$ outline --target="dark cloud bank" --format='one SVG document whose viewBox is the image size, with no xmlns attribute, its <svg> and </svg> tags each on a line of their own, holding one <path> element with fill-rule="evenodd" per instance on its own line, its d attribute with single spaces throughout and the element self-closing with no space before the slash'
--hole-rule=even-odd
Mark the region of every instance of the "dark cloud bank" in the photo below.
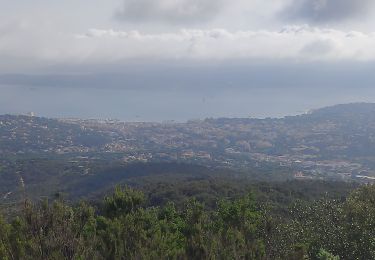
<svg viewBox="0 0 375 260">
<path fill-rule="evenodd" d="M 337 22 L 357 17 L 363 15 L 368 14 L 370 9 L 374 6 L 374 0 L 293 0 L 292 4 L 291 4 L 284 9 L 281 15 L 284 18 L 291 21 L 300 21 L 318 24 Z"/>
<path fill-rule="evenodd" d="M 39 74 L 35 75 L 17 74 L 7 74 L 0 75 L 0 85 L 23 85 L 30 86 L 63 87 L 108 88 L 119 88 L 140 90 L 145 89 L 160 91 L 181 89 L 206 92 L 233 89 L 275 88 L 289 90 L 293 88 L 303 88 L 307 89 L 320 88 L 372 88 L 375 81 L 374 66 L 373 62 L 356 62 L 342 63 L 314 62 L 301 64 L 284 62 L 272 63 L 245 63 L 228 61 L 220 64 L 199 64 L 189 63 L 181 64 L 172 62 L 168 63 L 125 65 L 105 68 L 101 68 L 97 71 L 85 72 L 81 74 L 72 74 L 68 72 L 64 74 Z"/>
<path fill-rule="evenodd" d="M 153 0 L 124 0 L 122 8 L 114 16 L 120 20 L 134 22 L 153 22 L 180 23 L 195 23 L 209 20 L 216 16 L 217 12 L 222 8 L 223 0 L 178 0 L 174 1 L 162 0 L 157 1 Z"/>
</svg>

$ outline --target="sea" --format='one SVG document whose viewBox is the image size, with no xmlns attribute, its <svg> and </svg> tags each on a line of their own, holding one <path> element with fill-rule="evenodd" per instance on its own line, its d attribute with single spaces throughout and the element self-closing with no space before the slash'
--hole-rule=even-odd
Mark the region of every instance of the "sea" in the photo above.
<svg viewBox="0 0 375 260">
<path fill-rule="evenodd" d="M 183 122 L 190 120 L 227 117 L 232 118 L 254 118 L 281 117 L 302 114 L 314 109 L 337 104 L 360 102 L 375 102 L 375 89 L 369 88 L 360 89 L 350 88 L 343 89 L 337 88 L 256 88 L 233 88 L 206 91 L 183 89 L 128 89 L 114 88 L 64 87 L 0 85 L 0 114 L 27 114 L 32 113 L 38 116 L 51 118 L 116 119 L 123 121 L 136 122 L 144 121 L 151 122 L 159 122 L 170 121 Z"/>
</svg>

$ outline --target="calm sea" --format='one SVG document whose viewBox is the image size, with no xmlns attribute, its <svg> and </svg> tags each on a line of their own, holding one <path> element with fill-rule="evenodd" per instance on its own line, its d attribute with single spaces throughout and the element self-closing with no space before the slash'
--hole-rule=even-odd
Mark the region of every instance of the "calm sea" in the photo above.
<svg viewBox="0 0 375 260">
<path fill-rule="evenodd" d="M 126 121 L 163 121 L 168 120 L 185 121 L 191 119 L 201 119 L 209 117 L 279 117 L 304 113 L 311 109 L 342 103 L 359 102 L 375 102 L 375 90 L 371 89 L 358 90 L 354 89 L 295 89 L 276 88 L 256 89 L 222 89 L 218 91 L 157 90 L 141 90 L 68 87 L 61 88 L 52 87 L 6 86 L 2 85 L 0 89 L 0 114 L 25 114 L 33 111 L 37 116 L 54 117 L 97 118 L 114 118 Z"/>
</svg>

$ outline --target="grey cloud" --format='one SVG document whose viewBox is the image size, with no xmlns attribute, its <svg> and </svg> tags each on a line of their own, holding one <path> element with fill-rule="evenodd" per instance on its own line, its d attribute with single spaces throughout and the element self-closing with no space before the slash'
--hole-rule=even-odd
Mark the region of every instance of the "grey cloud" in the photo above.
<svg viewBox="0 0 375 260">
<path fill-rule="evenodd" d="M 301 21 L 310 23 L 321 24 L 327 23 L 338 22 L 353 18 L 361 15 L 368 14 L 369 11 L 374 4 L 374 0 L 293 0 L 291 4 L 289 5 L 282 11 L 281 16 L 291 21 Z"/>
<path fill-rule="evenodd" d="M 195 23 L 209 20 L 215 17 L 222 7 L 223 5 L 223 0 L 177 0 L 173 1 L 167 0 L 124 0 L 124 2 L 121 10 L 117 12 L 115 16 L 120 20 L 132 22 L 153 22 L 176 23 Z"/>
</svg>

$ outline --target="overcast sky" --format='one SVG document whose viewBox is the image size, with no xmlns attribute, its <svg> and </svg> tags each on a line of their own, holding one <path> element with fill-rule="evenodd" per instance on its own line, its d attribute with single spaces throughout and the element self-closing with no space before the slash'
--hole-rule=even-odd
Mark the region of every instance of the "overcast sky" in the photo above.
<svg viewBox="0 0 375 260">
<path fill-rule="evenodd" d="M 208 69 L 213 77 L 215 68 L 220 67 L 221 77 L 227 73 L 229 81 L 235 81 L 250 70 L 261 86 L 263 81 L 254 71 L 263 70 L 259 75 L 278 73 L 282 85 L 295 84 L 293 73 L 297 68 L 307 74 L 313 68 L 312 74 L 304 81 L 298 80 L 299 84 L 311 86 L 308 81 L 320 74 L 319 68 L 324 68 L 325 74 L 332 73 L 326 83 L 323 81 L 319 84 L 334 84 L 338 85 L 343 83 L 341 68 L 345 68 L 346 78 L 353 74 L 352 80 L 363 77 L 365 86 L 372 85 L 372 73 L 366 74 L 362 71 L 371 71 L 375 60 L 375 1 L 370 0 L 155 0 L 17 0 L 0 0 L 0 82 L 10 83 L 26 80 L 4 74 L 27 74 L 50 75 L 44 84 L 53 81 L 52 75 L 58 74 L 82 76 L 121 74 L 135 70 L 141 78 L 143 71 L 149 73 L 160 70 L 161 64 L 164 70 L 181 68 L 193 82 L 201 79 L 196 74 L 203 68 Z M 27 77 L 26 81 L 31 82 L 36 80 Z M 165 80 L 161 85 L 166 86 L 169 82 Z M 279 84 L 275 81 L 267 84 Z M 355 86 L 362 85 L 358 81 Z M 44 80 L 36 79 L 37 83 Z M 260 69 L 253 70 L 259 65 Z"/>
</svg>

